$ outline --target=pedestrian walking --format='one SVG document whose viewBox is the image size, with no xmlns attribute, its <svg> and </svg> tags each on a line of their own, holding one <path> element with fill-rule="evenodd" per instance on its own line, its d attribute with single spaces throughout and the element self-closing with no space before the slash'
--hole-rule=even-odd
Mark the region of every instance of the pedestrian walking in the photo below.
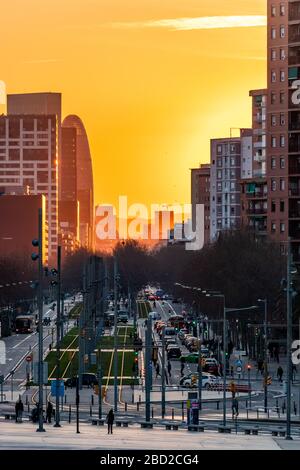
<svg viewBox="0 0 300 470">
<path fill-rule="evenodd" d="M 110 409 L 110 410 L 107 415 L 106 420 L 108 427 L 108 434 L 113 434 L 113 428 L 114 418 L 114 414 L 113 409 Z"/>
<path fill-rule="evenodd" d="M 51 424 L 53 413 L 53 406 L 51 402 L 49 400 L 47 405 L 46 412 L 46 421 L 50 424 Z"/>
<path fill-rule="evenodd" d="M 171 378 L 171 371 L 172 369 L 170 361 L 168 360 L 167 368 L 169 377 Z"/>
<path fill-rule="evenodd" d="M 232 419 L 237 418 L 239 414 L 239 407 L 237 398 L 233 398 L 232 403 Z"/>
<path fill-rule="evenodd" d="M 161 377 L 160 371 L 160 367 L 158 362 L 155 367 L 156 369 L 156 377 L 157 379 L 159 375 Z"/>
<path fill-rule="evenodd" d="M 234 378 L 234 368 L 232 365 L 230 371 L 231 369 L 231 377 Z"/>
<path fill-rule="evenodd" d="M 22 422 L 22 415 L 24 410 L 24 406 L 20 396 L 18 401 L 16 402 L 15 407 L 15 418 L 16 422 Z"/>
<path fill-rule="evenodd" d="M 184 374 L 184 371 L 185 365 L 183 361 L 181 363 L 181 376 L 185 375 Z"/>
<path fill-rule="evenodd" d="M 277 370 L 277 377 L 281 383 L 283 382 L 282 378 L 283 374 L 283 370 L 281 366 L 279 366 Z"/>
</svg>

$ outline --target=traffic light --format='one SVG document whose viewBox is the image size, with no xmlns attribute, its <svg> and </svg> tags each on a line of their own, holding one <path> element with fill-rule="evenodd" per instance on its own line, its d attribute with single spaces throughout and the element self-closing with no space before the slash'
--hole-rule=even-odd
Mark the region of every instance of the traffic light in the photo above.
<svg viewBox="0 0 300 470">
<path fill-rule="evenodd" d="M 251 365 L 249 363 L 247 366 L 247 369 L 250 373 L 251 369 Z"/>
</svg>

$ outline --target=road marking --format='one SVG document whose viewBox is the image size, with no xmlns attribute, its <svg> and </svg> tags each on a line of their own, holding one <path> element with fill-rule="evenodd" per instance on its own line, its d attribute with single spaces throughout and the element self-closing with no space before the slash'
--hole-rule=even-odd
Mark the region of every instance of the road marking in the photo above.
<svg viewBox="0 0 300 470">
<path fill-rule="evenodd" d="M 14 349 L 18 347 L 34 335 L 35 335 L 35 332 L 32 333 L 25 338 L 20 342 L 16 344 L 16 345 L 11 348 L 12 349 Z"/>
</svg>

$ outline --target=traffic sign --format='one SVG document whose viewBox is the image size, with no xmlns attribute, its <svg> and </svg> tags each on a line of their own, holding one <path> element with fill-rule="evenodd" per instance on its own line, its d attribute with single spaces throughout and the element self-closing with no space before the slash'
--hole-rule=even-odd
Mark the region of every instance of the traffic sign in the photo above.
<svg viewBox="0 0 300 470">
<path fill-rule="evenodd" d="M 242 367 L 243 363 L 242 360 L 239 359 L 235 362 L 237 367 Z"/>
<path fill-rule="evenodd" d="M 236 372 L 239 374 L 241 374 L 242 371 L 242 367 L 241 366 L 237 366 L 236 368 Z"/>
<path fill-rule="evenodd" d="M 32 359 L 32 355 L 28 355 L 26 358 L 27 363 L 28 362 L 31 362 L 33 358 Z"/>
<path fill-rule="evenodd" d="M 51 396 L 55 396 L 56 398 L 57 394 L 59 397 L 63 397 L 64 395 L 64 382 L 61 378 L 58 382 L 58 388 L 57 385 L 57 380 L 55 379 L 51 381 Z"/>
</svg>

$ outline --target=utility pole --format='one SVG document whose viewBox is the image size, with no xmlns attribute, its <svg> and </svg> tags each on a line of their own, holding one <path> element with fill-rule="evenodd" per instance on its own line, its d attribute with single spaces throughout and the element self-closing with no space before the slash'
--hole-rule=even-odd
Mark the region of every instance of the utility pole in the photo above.
<svg viewBox="0 0 300 470">
<path fill-rule="evenodd" d="M 118 342 L 117 330 L 117 326 L 118 304 L 118 264 L 116 254 L 114 257 L 114 408 L 115 414 L 118 410 L 118 356 L 117 358 L 118 351 L 118 347 L 117 340 Z"/>
<path fill-rule="evenodd" d="M 291 277 L 291 266 L 292 262 L 291 249 L 290 237 L 288 241 L 287 262 L 287 410 L 286 433 L 286 440 L 292 440 L 291 433 L 291 379 L 292 377 L 291 360 L 292 330 L 292 312 Z"/>
<path fill-rule="evenodd" d="M 99 347 L 98 356 L 98 399 L 98 418 L 101 419 L 102 419 L 102 373 L 101 354 L 101 347 Z"/>
<path fill-rule="evenodd" d="M 57 333 L 56 344 L 56 406 L 55 419 L 55 423 L 54 427 L 60 427 L 60 406 L 59 402 L 60 380 L 60 342 L 62 337 L 61 334 L 61 274 L 61 246 L 58 246 L 57 249 L 57 308 L 56 329 Z"/>
<path fill-rule="evenodd" d="M 199 354 L 198 361 L 198 393 L 199 411 L 203 410 L 202 409 L 202 359 L 201 340 L 201 336 L 200 338 L 201 332 L 201 321 L 199 316 L 198 321 L 198 356 Z"/>
<path fill-rule="evenodd" d="M 152 339 L 152 319 L 150 315 L 147 320 L 146 334 L 145 361 L 145 386 L 146 384 L 145 391 L 145 400 L 146 404 L 145 411 L 145 417 L 147 422 L 151 421 L 150 420 L 151 394 L 152 372 L 151 361 Z"/>
<path fill-rule="evenodd" d="M 223 425 L 225 428 L 226 424 L 226 410 L 227 404 L 226 399 L 227 401 L 226 388 L 227 384 L 226 383 L 226 370 L 227 366 L 226 362 L 227 342 L 227 328 L 226 311 L 226 307 L 225 296 L 223 296 L 224 303 L 223 310 Z"/>
<path fill-rule="evenodd" d="M 43 425 L 43 235 L 42 231 L 43 227 L 42 213 L 42 209 L 40 207 L 39 211 L 38 222 L 39 229 L 38 227 L 39 234 L 38 238 L 39 242 L 38 244 L 39 248 L 38 263 L 38 274 L 39 278 L 38 285 L 38 314 L 39 336 L 39 363 L 38 368 L 39 390 L 39 428 L 36 430 L 39 432 L 45 432 Z"/>
<path fill-rule="evenodd" d="M 267 303 L 267 299 L 265 299 L 264 302 L 264 315 L 265 313 L 264 320 L 264 403 L 265 413 L 267 413 L 268 409 L 268 383 L 267 385 L 268 377 L 268 372 L 267 351 L 267 310 L 268 308 Z"/>
<path fill-rule="evenodd" d="M 165 326 L 163 326 L 162 331 L 162 418 L 163 420 L 165 416 L 166 398 L 166 388 L 165 369 Z"/>
</svg>

